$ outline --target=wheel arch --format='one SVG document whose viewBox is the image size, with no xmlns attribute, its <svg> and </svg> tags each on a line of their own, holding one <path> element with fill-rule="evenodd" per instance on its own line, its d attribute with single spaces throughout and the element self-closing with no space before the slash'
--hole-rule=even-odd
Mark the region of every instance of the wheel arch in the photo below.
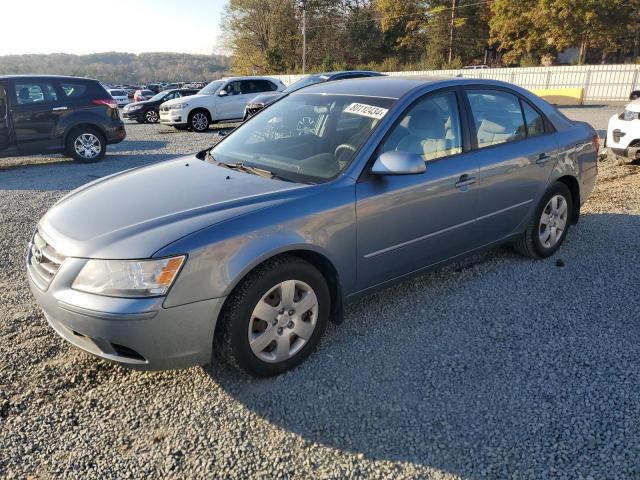
<svg viewBox="0 0 640 480">
<path fill-rule="evenodd" d="M 327 255 L 315 249 L 307 247 L 296 246 L 286 249 L 277 251 L 261 257 L 246 268 L 238 275 L 233 283 L 229 285 L 227 295 L 227 300 L 231 297 L 233 293 L 247 276 L 258 267 L 277 258 L 285 256 L 295 256 L 311 264 L 323 275 L 329 289 L 331 305 L 330 312 L 330 320 L 334 323 L 342 323 L 343 315 L 343 295 L 341 281 L 337 270 L 334 264 Z"/>
<path fill-rule="evenodd" d="M 191 117 L 197 112 L 201 112 L 206 114 L 211 124 L 213 121 L 213 117 L 209 109 L 203 106 L 197 106 L 190 110 L 187 116 L 188 121 L 190 121 Z"/>
<path fill-rule="evenodd" d="M 100 126 L 94 123 L 88 122 L 78 122 L 70 125 L 66 128 L 63 139 L 63 147 L 66 146 L 70 136 L 75 130 L 85 128 L 89 128 L 98 132 L 102 135 L 106 147 L 107 135 L 105 130 Z"/>
<path fill-rule="evenodd" d="M 578 180 L 574 176 L 570 175 L 566 175 L 558 178 L 556 181 L 562 183 L 567 186 L 571 193 L 572 199 L 573 209 L 572 213 L 571 224 L 575 224 L 578 222 L 580 214 L 580 186 Z"/>
</svg>

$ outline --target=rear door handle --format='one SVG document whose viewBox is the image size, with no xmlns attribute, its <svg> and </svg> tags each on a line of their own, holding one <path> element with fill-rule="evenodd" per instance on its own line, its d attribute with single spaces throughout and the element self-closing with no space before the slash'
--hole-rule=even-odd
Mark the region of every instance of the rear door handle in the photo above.
<svg viewBox="0 0 640 480">
<path fill-rule="evenodd" d="M 542 165 L 543 165 L 550 160 L 551 160 L 552 157 L 549 155 L 545 153 L 540 153 L 536 161 L 537 164 Z"/>
<path fill-rule="evenodd" d="M 476 183 L 476 177 L 473 177 L 468 174 L 463 174 L 456 183 L 455 186 L 457 188 L 463 188 L 471 185 L 475 183 Z"/>
<path fill-rule="evenodd" d="M 60 107 L 56 107 L 52 108 L 52 111 L 63 111 L 68 109 L 68 107 L 64 106 Z"/>
</svg>

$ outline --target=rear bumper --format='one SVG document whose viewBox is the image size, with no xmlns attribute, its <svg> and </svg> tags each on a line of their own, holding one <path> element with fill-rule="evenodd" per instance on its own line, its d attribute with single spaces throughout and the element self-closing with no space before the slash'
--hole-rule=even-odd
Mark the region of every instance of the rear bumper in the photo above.
<svg viewBox="0 0 640 480">
<path fill-rule="evenodd" d="M 107 126 L 105 130 L 107 144 L 116 144 L 122 142 L 126 137 L 126 132 L 124 124 L 120 119 L 120 121 L 114 122 Z"/>
<path fill-rule="evenodd" d="M 63 338 L 75 346 L 100 358 L 132 368 L 144 370 L 160 370 L 182 368 L 209 363 L 211 359 L 213 336 L 217 319 L 225 299 L 221 298 L 207 300 L 170 308 L 163 308 L 164 297 L 133 299 L 106 297 L 77 291 L 70 288 L 72 281 L 87 260 L 67 257 L 48 287 L 43 288 L 35 282 L 29 254 L 27 258 L 27 268 L 30 287 L 50 326 Z"/>
</svg>

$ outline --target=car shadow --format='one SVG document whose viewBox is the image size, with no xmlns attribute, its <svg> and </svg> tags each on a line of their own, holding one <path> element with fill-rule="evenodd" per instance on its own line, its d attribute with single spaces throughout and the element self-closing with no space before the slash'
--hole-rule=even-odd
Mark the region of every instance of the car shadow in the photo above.
<svg viewBox="0 0 640 480">
<path fill-rule="evenodd" d="M 205 368 L 206 373 L 236 400 L 262 418 L 305 439 L 343 451 L 364 453 L 365 458 L 419 464 L 469 478 L 545 478 L 567 470 L 586 476 L 603 464 L 596 459 L 616 457 L 616 442 L 598 439 L 617 438 L 632 450 L 639 448 L 640 437 L 628 431 L 628 413 L 640 410 L 640 396 L 634 394 L 640 387 L 638 311 L 640 299 L 621 285 L 640 285 L 640 270 L 628 264 L 630 257 L 623 252 L 640 247 L 636 235 L 640 230 L 640 216 L 608 214 L 585 214 L 555 257 L 539 261 L 522 258 L 506 247 L 477 256 L 465 262 L 401 283 L 348 306 L 342 326 L 330 325 L 318 350 L 297 369 L 272 379 L 253 379 L 219 362 Z M 625 478 L 622 463 L 617 471 L 602 472 L 594 477 Z M 603 267 L 618 274 L 613 279 L 601 276 Z"/>
</svg>

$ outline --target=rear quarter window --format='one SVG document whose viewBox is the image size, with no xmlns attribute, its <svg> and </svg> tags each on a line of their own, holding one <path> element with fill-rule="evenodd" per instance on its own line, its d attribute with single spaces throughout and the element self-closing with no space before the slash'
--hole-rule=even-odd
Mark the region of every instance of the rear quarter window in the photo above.
<svg viewBox="0 0 640 480">
<path fill-rule="evenodd" d="M 85 83 L 68 83 L 64 82 L 59 85 L 67 98 L 80 98 L 85 96 L 89 86 Z"/>
</svg>

